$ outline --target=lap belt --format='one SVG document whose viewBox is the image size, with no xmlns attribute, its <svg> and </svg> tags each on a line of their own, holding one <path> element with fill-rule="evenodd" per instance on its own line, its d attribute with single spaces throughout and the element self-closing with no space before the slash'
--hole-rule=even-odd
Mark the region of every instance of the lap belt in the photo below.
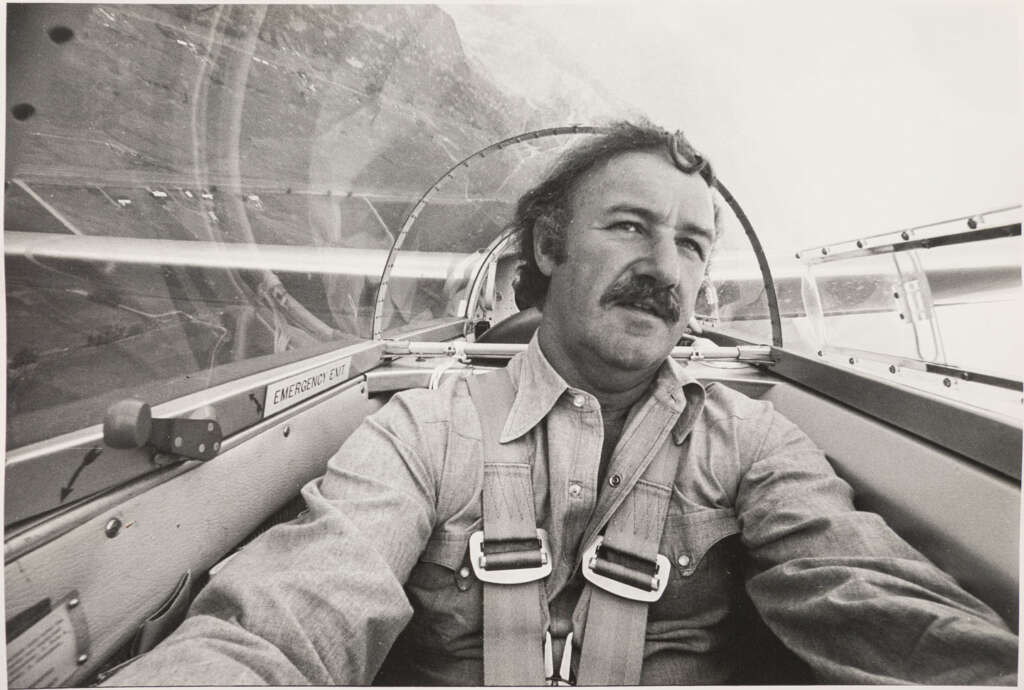
<svg viewBox="0 0 1024 690">
<path fill-rule="evenodd" d="M 502 446 L 498 439 L 515 397 L 510 375 L 503 369 L 484 375 L 472 375 L 466 380 L 481 423 L 484 453 L 483 530 L 470 537 L 470 555 L 475 574 L 483 583 L 484 682 L 488 685 L 542 685 L 546 675 L 550 684 L 567 684 L 572 650 L 571 635 L 567 638 L 558 674 L 554 672 L 550 641 L 544 645 L 547 604 L 544 580 L 553 568 L 545 532 L 536 528 L 531 466 L 513 446 Z M 668 558 L 657 553 L 678 461 L 678 451 L 672 443 L 661 443 L 632 485 L 609 520 L 606 531 L 585 551 L 581 565 L 587 583 L 578 606 L 589 606 L 578 675 L 580 685 L 630 685 L 640 683 L 649 602 L 658 600 L 666 588 L 671 569 Z"/>
</svg>

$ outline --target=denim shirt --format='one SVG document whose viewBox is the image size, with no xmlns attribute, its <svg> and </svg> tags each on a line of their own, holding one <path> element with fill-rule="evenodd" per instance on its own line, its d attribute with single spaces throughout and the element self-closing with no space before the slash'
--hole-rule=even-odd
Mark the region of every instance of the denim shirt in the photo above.
<svg viewBox="0 0 1024 690">
<path fill-rule="evenodd" d="M 648 395 L 632 408 L 602 485 L 597 480 L 604 431 L 597 398 L 568 385 L 548 363 L 535 340 L 507 365 L 517 392 L 500 441 L 519 444 L 532 459 L 536 522 L 550 534 L 553 571 L 546 582 L 550 631 L 559 640 L 574 631 L 574 664 L 585 633 L 586 604 L 579 564 L 581 553 L 606 522 L 618 481 L 653 447 L 667 442 L 678 447 L 679 463 L 659 550 L 673 565 L 666 592 L 649 607 L 642 682 L 652 684 L 758 682 L 762 669 L 780 665 L 770 644 L 779 640 L 823 683 L 1016 684 L 1017 640 L 997 615 L 903 541 L 877 515 L 854 510 L 851 490 L 804 434 L 765 402 L 752 400 L 719 384 L 701 385 L 671 359 L 662 366 Z M 109 678 L 107 685 L 366 684 L 372 682 L 477 685 L 482 682 L 482 590 L 467 563 L 467 539 L 481 526 L 482 452 L 479 420 L 464 380 L 455 378 L 435 390 L 402 391 L 354 432 L 329 463 L 324 476 L 302 488 L 309 509 L 298 519 L 263 533 L 219 571 L 196 599 L 183 626 L 157 648 Z"/>
</svg>

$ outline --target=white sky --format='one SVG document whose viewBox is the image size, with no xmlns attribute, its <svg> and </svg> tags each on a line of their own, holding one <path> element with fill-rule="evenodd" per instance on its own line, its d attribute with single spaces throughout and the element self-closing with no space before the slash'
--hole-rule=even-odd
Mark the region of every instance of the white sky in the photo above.
<svg viewBox="0 0 1024 690">
<path fill-rule="evenodd" d="M 525 9 L 611 91 L 669 129 L 681 128 L 713 159 L 720 176 L 744 205 L 769 253 L 887 231 L 1018 203 L 1022 194 L 1022 44 L 1024 3 L 921 0 L 883 3 L 785 0 L 565 5 L 532 5 Z"/>
</svg>

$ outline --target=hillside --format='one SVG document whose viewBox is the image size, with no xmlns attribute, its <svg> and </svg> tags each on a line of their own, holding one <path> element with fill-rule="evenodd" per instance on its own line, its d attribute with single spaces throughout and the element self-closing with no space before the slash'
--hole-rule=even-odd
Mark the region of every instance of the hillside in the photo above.
<svg viewBox="0 0 1024 690">
<path fill-rule="evenodd" d="M 444 170 L 469 153 L 526 128 L 564 124 L 574 112 L 546 86 L 533 95 L 507 82 L 514 55 L 488 56 L 490 42 L 522 30 L 507 13 L 461 19 L 468 43 L 450 14 L 431 5 L 63 5 L 8 5 L 5 230 L 31 232 L 316 246 L 387 248 L 413 202 Z M 154 402 L 217 382 L 243 360 L 265 367 L 349 336 L 367 336 L 375 282 L 315 276 L 126 266 L 113 262 L 7 260 L 8 446 L 16 446 L 96 420 L 107 403 L 131 391 Z M 439 197 L 423 220 L 431 229 L 410 242 L 420 248 L 459 249 L 484 243 L 504 224 L 506 202 L 482 203 L 465 188 Z M 555 79 L 580 90 L 589 110 L 599 112 L 602 98 L 570 63 L 552 53 L 522 64 L 524 79 Z M 471 171 L 473 189 L 499 189 L 522 161 L 497 157 Z M 444 309 L 443 295 L 419 294 L 403 313 L 423 317 Z M 289 300 L 273 297 L 279 280 Z"/>
</svg>

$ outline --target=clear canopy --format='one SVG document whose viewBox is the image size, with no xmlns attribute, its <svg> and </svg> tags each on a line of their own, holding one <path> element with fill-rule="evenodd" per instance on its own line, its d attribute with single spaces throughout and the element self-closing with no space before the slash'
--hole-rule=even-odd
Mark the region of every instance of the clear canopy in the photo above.
<svg viewBox="0 0 1024 690">
<path fill-rule="evenodd" d="M 898 318 L 866 328 L 814 322 L 805 303 L 809 282 L 836 268 L 830 264 L 809 268 L 793 257 L 801 249 L 1002 206 L 1017 189 L 1007 166 L 1021 158 L 1021 102 L 1013 14 L 996 2 L 968 12 L 937 4 L 836 5 L 828 13 L 809 3 L 688 3 L 587 8 L 579 6 L 8 4 L 7 9 L 7 96 L 4 218 L 7 366 L 7 448 L 16 448 L 99 422 L 108 404 L 132 395 L 153 404 L 344 345 L 468 315 L 468 286 L 484 250 L 506 227 L 515 200 L 579 134 L 554 134 L 488 148 L 517 134 L 646 115 L 670 130 L 682 129 L 709 158 L 750 215 L 776 277 L 784 344 L 813 352 L 849 332 L 851 347 L 914 358 L 928 353 L 906 348 L 913 335 Z M 1004 281 L 942 303 L 945 363 L 1015 373 L 1007 304 L 1019 295 L 1019 238 L 1010 237 L 998 253 Z M 711 269 L 715 290 L 703 296 L 700 311 L 723 332 L 771 343 L 768 303 L 757 262 L 738 222 L 732 217 Z M 956 281 L 946 264 L 968 254 L 946 249 L 941 276 Z M 894 268 L 871 266 L 863 274 L 879 281 Z M 865 25 L 887 40 L 868 42 Z M 857 305 L 858 291 L 834 304 Z M 918 269 L 930 279 L 931 253 Z M 887 303 L 876 313 L 889 319 L 895 306 Z"/>
</svg>

